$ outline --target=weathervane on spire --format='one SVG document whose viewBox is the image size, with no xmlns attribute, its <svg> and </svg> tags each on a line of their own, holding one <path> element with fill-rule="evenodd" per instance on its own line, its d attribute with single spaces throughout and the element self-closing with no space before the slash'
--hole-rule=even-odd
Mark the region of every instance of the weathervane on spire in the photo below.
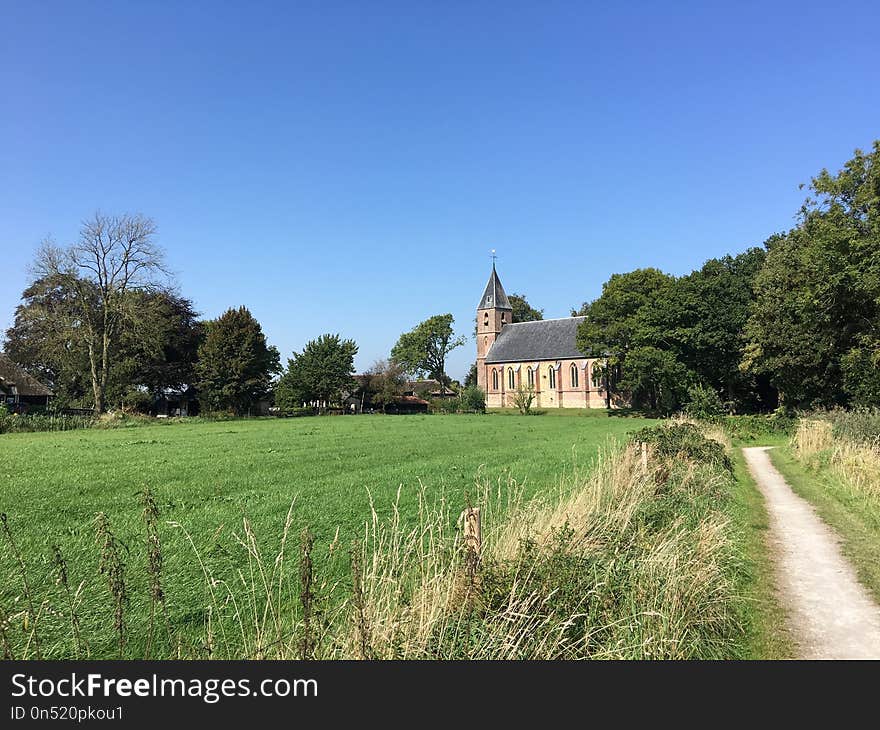
<svg viewBox="0 0 880 730">
<path fill-rule="evenodd" d="M 497 259 L 496 250 L 493 248 L 490 253 L 492 261 L 494 267 L 496 259 Z"/>
</svg>

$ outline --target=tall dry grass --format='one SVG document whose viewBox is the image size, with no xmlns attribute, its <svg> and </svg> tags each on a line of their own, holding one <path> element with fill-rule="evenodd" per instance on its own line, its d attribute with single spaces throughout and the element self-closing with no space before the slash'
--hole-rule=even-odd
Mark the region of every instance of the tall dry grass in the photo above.
<svg viewBox="0 0 880 730">
<path fill-rule="evenodd" d="M 695 464 L 653 464 L 646 472 L 631 449 L 606 448 L 588 474 L 570 473 L 553 492 L 525 501 L 515 482 L 493 491 L 484 484 L 480 501 L 484 509 L 483 549 L 478 571 L 468 570 L 467 555 L 448 503 L 429 505 L 424 493 L 418 526 L 403 529 L 397 511 L 384 523 L 374 513 L 362 544 L 363 586 L 363 619 L 369 627 L 370 655 L 376 658 L 504 659 L 702 657 L 730 655 L 740 633 L 734 615 L 735 597 L 728 570 L 730 544 L 726 516 L 710 505 L 730 487 L 727 475 Z M 362 655 L 362 629 L 342 612 L 329 634 L 324 656 L 348 658 Z"/>
<path fill-rule="evenodd" d="M 855 493 L 875 498 L 880 498 L 880 443 L 867 439 L 854 439 L 835 431 L 835 425 L 832 421 L 823 419 L 802 419 L 792 440 L 792 447 L 797 458 L 810 467 L 826 466 Z"/>
</svg>

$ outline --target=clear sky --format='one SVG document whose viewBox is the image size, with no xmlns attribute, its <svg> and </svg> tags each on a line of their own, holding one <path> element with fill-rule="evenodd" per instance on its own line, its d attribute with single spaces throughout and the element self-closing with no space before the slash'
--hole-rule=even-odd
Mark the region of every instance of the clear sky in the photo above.
<svg viewBox="0 0 880 730">
<path fill-rule="evenodd" d="M 80 2 L 0 2 L 0 328 L 10 325 L 35 247 L 48 234 L 65 244 L 91 212 L 142 212 L 155 220 L 180 286 L 206 318 L 245 303 L 285 358 L 323 332 L 338 332 L 359 342 L 358 368 L 388 354 L 398 335 L 433 313 L 453 312 L 459 331 L 470 334 L 474 310 L 490 270 L 489 249 L 498 250 L 498 270 L 508 293 L 522 292 L 550 318 L 597 296 L 609 274 L 649 265 L 680 275 L 710 257 L 740 251 L 791 225 L 805 193 L 797 188 L 823 167 L 835 168 L 880 135 L 880 3 L 665 2 L 309 2 Z M 450 375 L 461 378 L 474 358 L 473 340 L 450 359 Z"/>
</svg>

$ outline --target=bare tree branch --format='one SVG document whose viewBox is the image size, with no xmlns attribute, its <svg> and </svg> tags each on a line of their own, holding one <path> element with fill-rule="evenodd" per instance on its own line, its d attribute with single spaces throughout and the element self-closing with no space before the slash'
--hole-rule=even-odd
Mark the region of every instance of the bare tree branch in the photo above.
<svg viewBox="0 0 880 730">
<path fill-rule="evenodd" d="M 85 339 L 89 355 L 95 409 L 100 412 L 106 408 L 106 388 L 111 365 L 111 353 L 125 317 L 125 294 L 131 290 L 158 288 L 168 277 L 163 250 L 154 241 L 157 230 L 152 220 L 139 214 L 110 216 L 98 212 L 83 222 L 78 241 L 64 250 L 47 238 L 38 250 L 34 270 L 40 277 L 60 277 L 75 294 L 77 313 L 83 325 L 78 331 Z"/>
</svg>

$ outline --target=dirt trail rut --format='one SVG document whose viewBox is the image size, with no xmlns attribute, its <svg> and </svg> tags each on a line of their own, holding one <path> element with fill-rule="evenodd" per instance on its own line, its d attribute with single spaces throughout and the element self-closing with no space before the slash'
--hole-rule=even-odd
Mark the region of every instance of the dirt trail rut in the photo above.
<svg viewBox="0 0 880 730">
<path fill-rule="evenodd" d="M 857 659 L 880 658 L 880 609 L 866 590 L 858 581 L 854 570 L 841 553 L 836 535 L 817 515 L 809 503 L 797 496 L 772 464 L 767 453 L 768 446 L 743 449 L 749 469 L 765 498 L 770 519 L 771 534 L 770 538 L 782 602 L 788 612 L 792 634 L 798 644 L 800 657 L 814 659 Z"/>
</svg>

